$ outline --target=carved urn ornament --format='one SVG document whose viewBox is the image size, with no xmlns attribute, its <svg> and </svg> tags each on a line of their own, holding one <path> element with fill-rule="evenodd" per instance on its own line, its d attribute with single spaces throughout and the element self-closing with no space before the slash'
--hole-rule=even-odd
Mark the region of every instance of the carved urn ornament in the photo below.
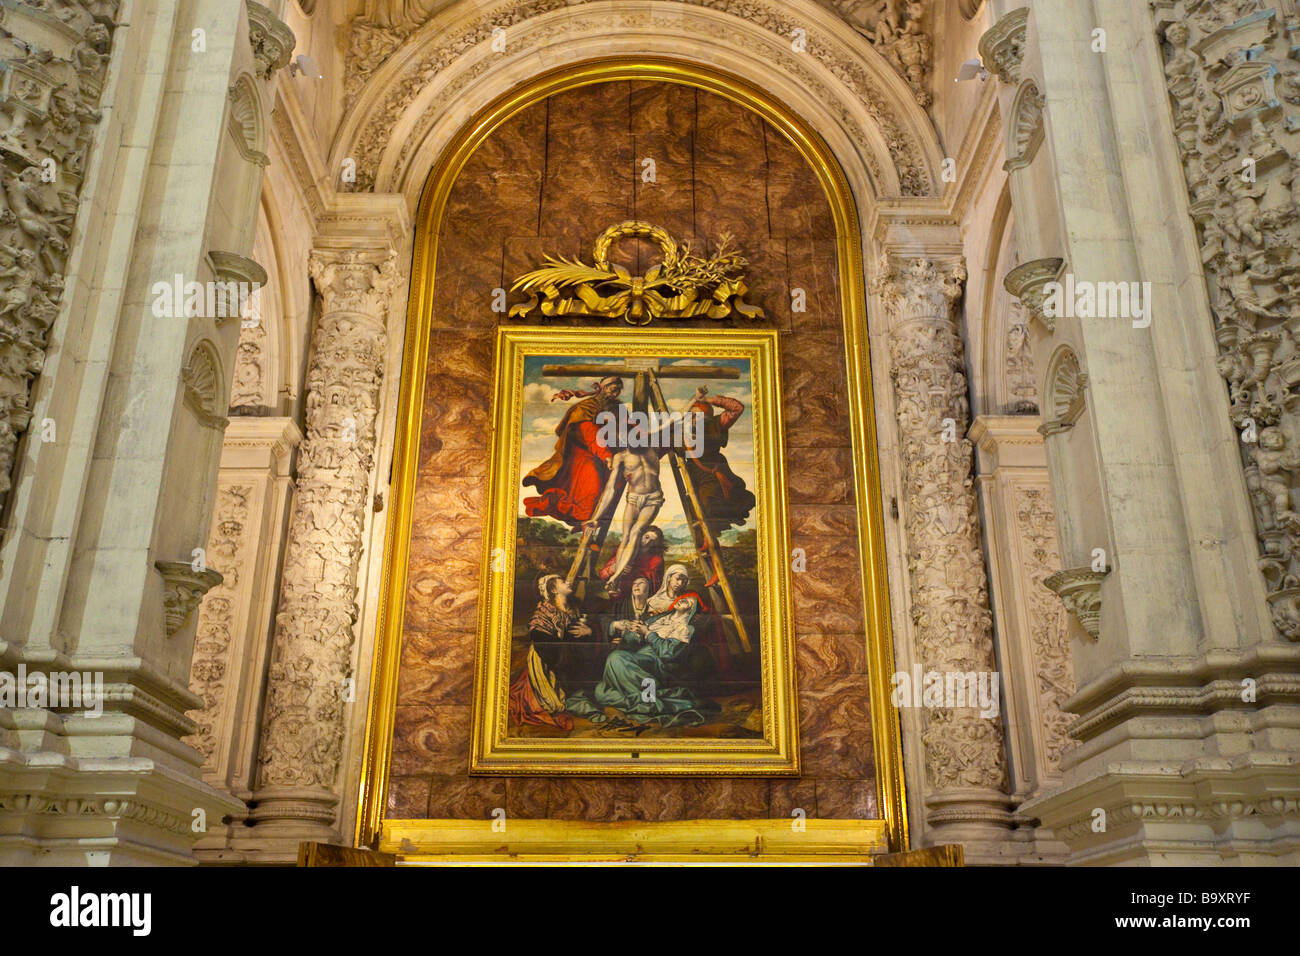
<svg viewBox="0 0 1300 956">
<path fill-rule="evenodd" d="M 1057 257 L 1030 260 L 1009 271 L 1004 278 L 1003 283 L 1006 290 L 1023 304 L 1032 318 L 1040 322 L 1048 333 L 1055 333 L 1055 317 L 1046 314 L 1044 307 L 1048 294 L 1046 290 L 1048 284 L 1059 280 L 1064 267 L 1064 260 Z"/>
<path fill-rule="evenodd" d="M 742 300 L 747 291 L 741 271 L 748 262 L 731 247 L 731 235 L 723 234 L 712 257 L 704 258 L 691 254 L 689 243 L 679 244 L 663 229 L 645 222 L 629 221 L 605 229 L 593 248 L 593 267 L 578 260 L 547 256 L 545 266 L 516 278 L 511 290 L 531 293 L 528 302 L 510 308 L 509 318 L 521 318 L 540 311 L 541 316 L 590 315 L 624 319 L 629 325 L 645 326 L 655 319 L 688 319 L 704 317 L 720 320 L 736 315 L 749 319 L 762 318 L 763 310 Z M 663 259 L 641 276 L 634 276 L 607 258 L 612 244 L 621 238 L 644 238 L 659 244 Z"/>
<path fill-rule="evenodd" d="M 1111 569 L 1097 571 L 1089 567 L 1063 570 L 1043 580 L 1043 585 L 1057 594 L 1070 612 L 1095 642 L 1099 637 L 1101 605 L 1100 585 Z"/>
<path fill-rule="evenodd" d="M 165 635 L 170 638 L 184 625 L 209 590 L 223 582 L 224 578 L 220 573 L 212 569 L 196 570 L 190 562 L 155 561 L 155 567 L 164 579 L 164 611 Z"/>
</svg>

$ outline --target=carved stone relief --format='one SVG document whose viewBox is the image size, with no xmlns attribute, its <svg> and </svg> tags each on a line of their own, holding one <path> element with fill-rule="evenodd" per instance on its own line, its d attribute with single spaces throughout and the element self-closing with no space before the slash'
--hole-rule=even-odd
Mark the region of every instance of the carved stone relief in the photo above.
<svg viewBox="0 0 1300 956">
<path fill-rule="evenodd" d="M 1254 508 L 1263 574 L 1275 629 L 1289 640 L 1300 640 L 1300 525 L 1294 495 L 1300 467 L 1300 198 L 1300 19 L 1256 0 L 1152 0 L 1174 123 L 1216 324 L 1219 370 L 1227 384 L 1232 424 L 1239 434 L 1246 482 Z"/>
<path fill-rule="evenodd" d="M 229 655 L 234 624 L 234 597 L 242 585 L 240 571 L 244 564 L 244 552 L 247 546 L 250 500 L 255 488 L 246 484 L 231 484 L 219 488 L 208 548 L 209 559 L 223 576 L 223 581 L 206 596 L 200 616 L 191 668 L 190 688 L 204 700 L 204 709 L 192 713 L 198 731 L 186 740 L 203 754 L 206 763 L 210 763 L 217 743 L 214 733 L 214 724 L 221 701 L 227 692 L 226 680 L 229 670 Z"/>
<path fill-rule="evenodd" d="M 933 100 L 929 87 L 933 51 L 932 28 L 932 12 L 924 0 L 821 0 L 827 3 L 880 51 L 909 85 L 922 107 L 929 107 Z"/>
<path fill-rule="evenodd" d="M 1028 322 L 1027 311 L 1021 302 L 1014 302 L 1010 304 L 1011 314 L 1005 341 L 1005 375 L 1010 402 L 1009 414 L 1038 414 L 1039 408 Z"/>
<path fill-rule="evenodd" d="M 222 574 L 210 568 L 198 569 L 192 562 L 159 561 L 154 564 L 164 580 L 164 592 L 163 596 L 165 631 L 166 636 L 170 638 L 184 625 L 199 604 L 206 592 L 222 582 Z"/>
<path fill-rule="evenodd" d="M 1063 710 L 1063 704 L 1075 691 L 1064 606 L 1038 584 L 1059 570 L 1061 562 L 1058 546 L 1055 512 L 1049 501 L 1046 487 L 1018 487 L 1014 501 L 1015 527 L 1026 546 L 1022 551 L 1024 563 L 1022 573 L 1032 585 L 1026 592 L 1030 616 L 1029 631 L 1033 654 L 1039 706 L 1037 716 L 1043 727 L 1048 770 L 1059 771 L 1061 756 L 1073 743 L 1068 736 L 1067 729 L 1073 718 Z"/>
<path fill-rule="evenodd" d="M 287 65 L 296 44 L 296 38 L 292 32 L 270 9 L 254 0 L 245 0 L 249 23 L 249 38 L 259 78 L 269 80 L 275 71 Z"/>
<path fill-rule="evenodd" d="M 1019 83 L 1021 65 L 1023 60 L 1029 11 L 1027 6 L 1013 11 L 1002 18 L 981 37 L 979 50 L 984 66 L 1002 82 L 1013 85 Z"/>
<path fill-rule="evenodd" d="M 1032 80 L 1026 80 L 1017 93 L 1012 109 L 1012 121 L 1010 155 L 1003 168 L 1010 171 L 1028 166 L 1033 160 L 1044 138 L 1043 111 L 1045 100 Z"/>
<path fill-rule="evenodd" d="M 47 335 L 60 309 L 70 242 L 112 42 L 118 0 L 45 0 L 41 2 L 11 3 L 0 9 L 0 60 L 4 66 L 0 87 L 0 288 L 0 494 L 10 490 L 17 443 L 30 424 L 29 394 L 44 362 Z"/>
<path fill-rule="evenodd" d="M 224 428 L 226 424 L 224 396 L 225 392 L 223 385 L 219 361 L 215 348 L 209 341 L 199 341 L 192 350 L 186 365 L 182 368 L 181 379 L 184 390 L 184 401 L 206 427 Z"/>
<path fill-rule="evenodd" d="M 681 14 L 667 6 L 625 11 L 612 18 L 605 12 L 583 18 L 572 13 L 565 21 L 523 29 L 525 23 L 560 8 L 579 8 L 596 0 L 524 0 L 491 7 L 465 28 L 447 31 L 407 63 L 402 81 L 392 84 L 383 99 L 371 106 L 356 136 L 356 189 L 371 190 L 394 127 L 422 90 L 463 56 L 492 42 L 494 29 L 508 30 L 513 53 L 540 47 L 554 39 L 582 32 L 654 30 L 681 31 Z M 829 104 L 838 100 L 817 72 L 804 63 L 811 57 L 847 86 L 871 114 L 874 131 L 863 130 L 845 113 L 841 118 L 859 146 L 877 183 L 883 175 L 874 157 L 873 132 L 886 142 L 905 197 L 931 195 L 935 188 L 919 144 L 906 134 L 885 93 L 866 69 L 838 52 L 843 45 L 804 22 L 796 21 L 781 4 L 763 0 L 685 0 L 688 4 L 737 16 L 780 38 L 780 47 L 788 50 L 796 28 L 806 31 L 807 51 L 782 56 L 774 67 L 797 79 Z M 350 109 L 371 76 L 403 46 L 417 43 L 414 27 L 386 25 L 362 18 L 349 24 L 346 104 Z M 441 94 L 448 101 L 489 68 L 481 61 L 465 69 Z M 426 115 L 419 122 L 398 153 L 398 167 L 402 167 L 436 117 Z M 776 54 L 766 45 L 754 51 L 770 59 Z M 908 43 L 920 42 L 920 34 L 910 33 Z"/>
</svg>

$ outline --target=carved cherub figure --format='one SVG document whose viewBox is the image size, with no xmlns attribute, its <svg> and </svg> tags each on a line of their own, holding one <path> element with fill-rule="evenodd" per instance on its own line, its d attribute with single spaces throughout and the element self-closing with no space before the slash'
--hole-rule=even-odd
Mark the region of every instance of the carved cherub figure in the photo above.
<svg viewBox="0 0 1300 956">
<path fill-rule="evenodd" d="M 1282 299 L 1282 295 L 1274 294 L 1265 298 L 1259 295 L 1255 282 L 1270 281 L 1276 277 L 1276 271 L 1267 271 L 1255 268 L 1247 268 L 1245 257 L 1239 252 L 1232 252 L 1225 257 L 1226 274 L 1224 278 L 1241 324 L 1254 329 L 1260 318 L 1279 320 L 1287 317 L 1269 309 Z"/>
<path fill-rule="evenodd" d="M 1262 195 L 1265 184 L 1254 186 L 1238 176 L 1232 176 L 1228 182 L 1228 191 L 1232 198 L 1232 216 L 1226 224 L 1229 234 L 1238 241 L 1249 240 L 1256 247 L 1263 245 L 1263 237 L 1255 223 L 1260 214 L 1258 199 Z"/>
<path fill-rule="evenodd" d="M 1300 471 L 1300 458 L 1286 450 L 1287 438 L 1278 426 L 1269 426 L 1259 431 L 1258 444 L 1254 454 L 1254 462 L 1258 470 L 1260 493 L 1264 504 L 1270 512 L 1275 526 L 1281 526 L 1293 531 L 1300 531 L 1300 517 L 1292 509 L 1291 484 L 1293 476 Z"/>
<path fill-rule="evenodd" d="M 900 7 L 903 0 L 886 0 L 881 9 L 871 38 L 874 44 L 886 44 L 896 35 L 901 32 L 901 26 Z"/>
</svg>

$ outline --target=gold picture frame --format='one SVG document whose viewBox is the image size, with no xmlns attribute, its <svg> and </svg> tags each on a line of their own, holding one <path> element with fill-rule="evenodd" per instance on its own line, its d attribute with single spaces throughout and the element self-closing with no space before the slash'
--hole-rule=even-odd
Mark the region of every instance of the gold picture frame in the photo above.
<svg viewBox="0 0 1300 956">
<path fill-rule="evenodd" d="M 862 229 L 857 201 L 831 148 L 812 127 L 777 98 L 730 73 L 693 62 L 650 56 L 615 56 L 556 67 L 500 95 L 468 121 L 438 159 L 422 194 L 417 214 L 392 475 L 390 514 L 382 565 L 382 597 L 378 613 L 354 835 L 355 845 L 396 853 L 409 862 L 531 860 L 553 862 L 636 859 L 858 861 L 881 852 L 906 850 L 910 844 L 899 713 L 891 703 L 889 676 L 894 670 L 882 505 L 867 331 Z M 647 80 L 682 84 L 720 95 L 760 115 L 784 135 L 813 169 L 827 197 L 835 222 L 847 379 L 847 413 L 852 437 L 854 477 L 878 799 L 883 820 L 806 820 L 806 832 L 794 831 L 786 820 L 675 821 L 643 823 L 524 820 L 502 834 L 495 820 L 413 820 L 392 818 L 387 812 L 401 658 L 403 618 L 433 295 L 440 227 L 455 180 L 481 143 L 519 112 L 556 93 L 614 80 Z M 787 832 L 799 838 L 790 846 Z M 702 829 L 712 838 L 701 843 Z"/>
<path fill-rule="evenodd" d="M 476 774 L 781 776 L 799 773 L 798 714 L 794 677 L 792 603 L 789 574 L 778 331 L 710 328 L 571 328 L 550 327 L 501 327 L 497 333 L 488 516 L 483 559 L 470 772 Z M 693 619 L 694 642 L 666 641 L 672 652 L 690 651 L 711 662 L 702 643 L 710 633 L 719 642 L 718 653 L 758 674 L 758 684 L 725 685 L 752 725 L 730 727 L 698 712 L 715 700 L 683 688 L 690 701 L 673 701 L 684 710 L 616 730 L 603 729 L 619 721 L 570 687 L 569 711 L 536 714 L 540 727 L 512 720 L 516 692 L 533 693 L 519 653 L 526 646 L 532 666 L 543 667 L 526 638 L 533 606 L 548 606 L 532 586 L 540 570 L 527 560 L 519 543 L 523 528 L 568 533 L 567 551 L 545 547 L 543 572 L 587 590 L 587 603 L 607 610 L 590 622 L 595 633 L 586 639 L 538 646 L 584 650 L 597 657 L 593 682 L 603 666 L 638 660 L 607 642 L 613 616 L 588 557 L 612 560 L 612 541 L 601 551 L 598 538 L 568 530 L 556 517 L 524 517 L 520 492 L 525 474 L 549 454 L 555 426 L 573 406 L 527 400 L 528 389 L 575 387 L 602 375 L 628 387 L 609 408 L 658 408 L 681 424 L 690 420 L 676 408 L 692 389 L 712 377 L 733 379 L 715 384 L 720 393 L 737 384 L 750 399 L 737 420 L 727 454 L 752 480 L 753 508 L 743 523 L 752 529 L 732 551 L 700 521 L 695 542 L 690 539 L 691 450 L 655 450 L 661 510 L 655 509 L 664 528 L 682 530 L 676 555 L 707 551 L 700 564 L 717 569 L 709 584 L 691 561 L 686 586 L 704 608 Z M 685 714 L 735 735 L 706 737 L 666 723 Z M 573 700 L 580 700 L 590 716 L 575 719 L 590 728 L 587 736 L 575 736 L 551 722 L 575 723 Z M 739 579 L 723 553 L 753 557 L 752 575 Z M 623 499 L 614 496 L 605 526 L 616 537 Z M 549 437 L 545 445 L 534 438 L 532 457 L 523 455 L 524 433 Z M 645 700 L 651 689 L 629 697 L 635 706 L 653 709 Z M 653 682 L 634 664 L 637 684 Z M 598 403 L 595 395 L 575 405 Z"/>
</svg>

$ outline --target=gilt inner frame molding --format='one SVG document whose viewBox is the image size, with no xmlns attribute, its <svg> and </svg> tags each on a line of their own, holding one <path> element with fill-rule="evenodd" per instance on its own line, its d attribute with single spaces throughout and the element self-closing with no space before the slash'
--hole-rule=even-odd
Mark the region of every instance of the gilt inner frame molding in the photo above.
<svg viewBox="0 0 1300 956">
<path fill-rule="evenodd" d="M 610 57 L 557 68 L 501 95 L 467 122 L 438 160 L 425 185 L 418 209 L 405 333 L 391 489 L 390 521 L 386 536 L 355 835 L 356 844 L 401 854 L 410 861 L 522 858 L 573 861 L 625 857 L 630 833 L 640 859 L 733 859 L 762 851 L 785 859 L 862 859 L 870 853 L 909 848 L 899 713 L 890 703 L 890 676 L 894 671 L 880 478 L 867 333 L 865 276 L 857 205 L 839 161 L 821 136 L 784 104 L 738 77 L 697 64 L 656 57 Z M 521 111 L 551 95 L 595 83 L 635 80 L 678 83 L 719 95 L 757 114 L 787 137 L 814 172 L 829 201 L 836 229 L 859 554 L 878 803 L 882 820 L 806 820 L 807 832 L 793 832 L 794 839 L 772 839 L 792 830 L 787 820 L 704 821 L 729 835 L 715 845 L 697 843 L 700 821 L 625 824 L 589 822 L 579 834 L 570 821 L 514 820 L 508 833 L 493 832 L 493 820 L 386 820 L 385 811 L 395 718 L 408 562 L 439 230 L 451 191 L 468 158 L 500 126 Z"/>
</svg>

